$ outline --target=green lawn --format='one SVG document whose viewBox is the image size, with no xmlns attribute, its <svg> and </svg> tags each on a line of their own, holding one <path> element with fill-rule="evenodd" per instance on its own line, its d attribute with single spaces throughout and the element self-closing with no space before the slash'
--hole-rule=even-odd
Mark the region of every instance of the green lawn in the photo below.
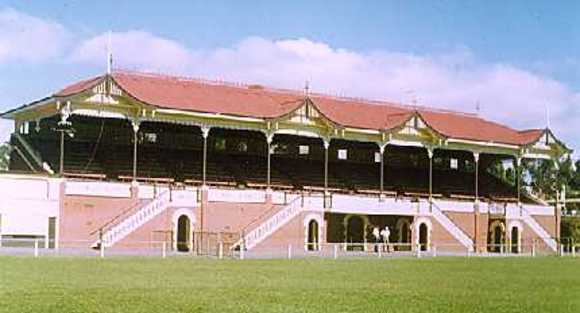
<svg viewBox="0 0 580 313">
<path fill-rule="evenodd" d="M 108 259 L 48 257 L 38 259 L 0 256 L 0 312 L 398 312 L 580 312 L 580 259 L 560 258 L 454 258 L 420 259 L 264 260 L 224 261 L 182 258 L 169 259 L 127 258 L 112 258 Z"/>
</svg>

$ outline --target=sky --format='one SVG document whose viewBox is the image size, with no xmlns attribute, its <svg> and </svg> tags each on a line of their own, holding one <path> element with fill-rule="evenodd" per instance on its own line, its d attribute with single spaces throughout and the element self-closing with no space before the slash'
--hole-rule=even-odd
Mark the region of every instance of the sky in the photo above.
<svg viewBox="0 0 580 313">
<path fill-rule="evenodd" d="M 580 149 L 580 24 L 580 1 L 560 1 L 557 6 L 548 1 L 375 1 L 234 1 L 22 1 L 0 0 L 0 112 L 48 95 L 74 81 L 104 73 L 106 69 L 106 48 L 110 31 L 115 68 L 269 85 L 283 88 L 302 89 L 308 80 L 311 90 L 325 93 L 386 100 L 477 113 L 486 118 L 520 129 L 549 127 L 574 150 Z M 0 121 L 0 140 L 7 139 L 12 123 Z"/>
</svg>

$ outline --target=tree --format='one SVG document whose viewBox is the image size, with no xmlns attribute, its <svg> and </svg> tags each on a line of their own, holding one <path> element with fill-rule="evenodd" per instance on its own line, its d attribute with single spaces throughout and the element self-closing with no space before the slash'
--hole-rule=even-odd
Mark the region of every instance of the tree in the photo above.
<svg viewBox="0 0 580 313">
<path fill-rule="evenodd" d="M 0 145 L 0 171 L 4 171 L 8 170 L 10 156 L 11 148 L 9 144 L 5 143 Z"/>
<path fill-rule="evenodd" d="M 529 182 L 535 192 L 545 198 L 551 199 L 555 199 L 558 192 L 562 190 L 563 186 L 568 191 L 573 192 L 575 185 L 575 180 L 578 175 L 578 171 L 574 167 L 570 157 L 558 160 L 533 160 L 524 164 L 525 169 L 529 175 Z"/>
</svg>

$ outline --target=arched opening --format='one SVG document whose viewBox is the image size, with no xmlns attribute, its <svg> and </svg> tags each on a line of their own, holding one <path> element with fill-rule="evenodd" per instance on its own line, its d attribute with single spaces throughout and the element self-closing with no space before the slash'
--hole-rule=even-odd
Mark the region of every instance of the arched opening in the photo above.
<svg viewBox="0 0 580 313">
<path fill-rule="evenodd" d="M 516 254 L 520 252 L 520 238 L 519 229 L 516 227 L 512 227 L 511 232 L 511 252 Z"/>
<path fill-rule="evenodd" d="M 319 226 L 317 221 L 313 219 L 308 224 L 308 233 L 307 250 L 310 251 L 317 251 L 319 248 Z"/>
<path fill-rule="evenodd" d="M 360 216 L 352 216 L 348 219 L 347 224 L 346 241 L 349 245 L 349 250 L 359 250 L 363 248 L 364 238 L 364 219 Z M 356 245 L 360 243 L 362 245 Z"/>
<path fill-rule="evenodd" d="M 504 245 L 505 239 L 505 233 L 504 235 L 505 228 L 502 222 L 497 221 L 493 223 L 492 223 L 490 228 L 489 245 L 489 251 L 492 252 L 502 252 L 502 246 Z"/>
<path fill-rule="evenodd" d="M 398 234 L 398 243 L 401 244 L 397 248 L 397 250 L 403 251 L 407 251 L 411 249 L 411 245 L 410 247 L 412 235 L 411 234 L 411 226 L 409 221 L 405 219 L 400 219 L 397 224 Z"/>
<path fill-rule="evenodd" d="M 425 223 L 421 223 L 419 226 L 419 238 L 420 250 L 423 251 L 427 251 L 428 247 L 428 228 L 426 224 Z"/>
<path fill-rule="evenodd" d="M 191 225 L 189 217 L 185 215 L 181 215 L 178 219 L 177 224 L 177 250 L 181 252 L 189 252 L 191 248 L 190 243 Z"/>
</svg>

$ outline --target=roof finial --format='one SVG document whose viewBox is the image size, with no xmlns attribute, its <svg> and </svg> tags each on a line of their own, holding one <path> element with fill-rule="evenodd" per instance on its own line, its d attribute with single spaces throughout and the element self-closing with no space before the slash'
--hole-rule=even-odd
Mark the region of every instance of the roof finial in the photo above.
<svg viewBox="0 0 580 313">
<path fill-rule="evenodd" d="M 305 96 L 309 96 L 309 82 L 307 79 L 305 82 L 304 92 Z"/>
<path fill-rule="evenodd" d="M 477 101 L 476 102 L 476 108 L 475 106 L 476 111 L 476 115 L 478 115 L 479 117 L 481 106 L 480 108 L 480 104 L 479 100 Z"/>
<path fill-rule="evenodd" d="M 111 75 L 112 69 L 113 60 L 112 51 L 112 41 L 111 36 L 112 38 L 112 33 L 109 29 L 108 35 L 107 50 L 107 74 Z"/>
</svg>

